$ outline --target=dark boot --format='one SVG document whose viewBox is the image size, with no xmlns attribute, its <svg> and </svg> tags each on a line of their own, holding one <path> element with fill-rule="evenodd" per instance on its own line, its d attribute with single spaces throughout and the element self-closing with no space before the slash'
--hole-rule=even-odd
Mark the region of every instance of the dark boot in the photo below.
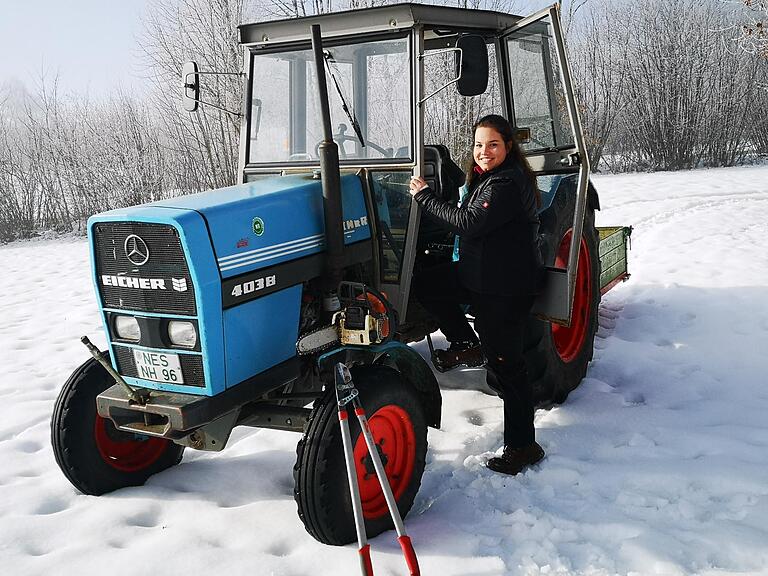
<svg viewBox="0 0 768 576">
<path fill-rule="evenodd" d="M 528 466 L 535 464 L 541 460 L 545 454 L 541 446 L 538 443 L 534 442 L 528 446 L 517 448 L 511 448 L 505 447 L 502 456 L 492 458 L 487 462 L 487 466 L 491 471 L 512 475 L 516 475 Z"/>
<path fill-rule="evenodd" d="M 460 365 L 465 365 L 469 367 L 475 367 L 483 365 L 485 359 L 481 348 L 479 342 L 451 342 L 450 347 L 446 350 L 436 350 L 432 357 L 433 364 L 438 371 L 445 372 L 454 368 Z"/>
</svg>

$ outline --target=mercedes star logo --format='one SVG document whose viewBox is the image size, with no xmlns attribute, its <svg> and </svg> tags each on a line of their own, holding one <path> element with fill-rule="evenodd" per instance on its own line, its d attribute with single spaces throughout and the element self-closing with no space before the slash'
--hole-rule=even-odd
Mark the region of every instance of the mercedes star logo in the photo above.
<svg viewBox="0 0 768 576">
<path fill-rule="evenodd" d="M 137 266 L 140 266 L 146 263 L 149 259 L 149 250 L 145 241 L 140 237 L 134 234 L 131 234 L 125 239 L 124 248 L 126 256 L 130 262 Z"/>
</svg>

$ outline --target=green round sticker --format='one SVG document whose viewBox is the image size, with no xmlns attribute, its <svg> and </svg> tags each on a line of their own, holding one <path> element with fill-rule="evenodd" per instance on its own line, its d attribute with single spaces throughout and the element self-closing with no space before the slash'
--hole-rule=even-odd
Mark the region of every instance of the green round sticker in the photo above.
<svg viewBox="0 0 768 576">
<path fill-rule="evenodd" d="M 264 223 L 261 218 L 257 217 L 253 219 L 252 225 L 253 231 L 257 236 L 261 236 L 264 232 Z"/>
</svg>

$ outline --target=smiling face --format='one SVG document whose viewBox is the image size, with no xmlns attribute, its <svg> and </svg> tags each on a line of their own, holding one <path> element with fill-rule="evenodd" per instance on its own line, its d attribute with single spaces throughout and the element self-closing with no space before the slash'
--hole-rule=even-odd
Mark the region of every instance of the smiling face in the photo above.
<svg viewBox="0 0 768 576">
<path fill-rule="evenodd" d="M 503 163 L 507 155 L 507 148 L 501 134 L 495 128 L 480 126 L 475 130 L 475 141 L 473 149 L 473 156 L 475 161 L 480 168 L 485 171 L 491 170 Z"/>
</svg>

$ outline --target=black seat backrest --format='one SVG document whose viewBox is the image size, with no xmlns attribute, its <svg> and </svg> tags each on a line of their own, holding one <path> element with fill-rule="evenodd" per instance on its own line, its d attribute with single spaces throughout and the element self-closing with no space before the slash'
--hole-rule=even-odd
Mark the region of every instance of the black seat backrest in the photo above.
<svg viewBox="0 0 768 576">
<path fill-rule="evenodd" d="M 449 151 L 445 145 L 424 145 L 424 178 L 438 197 L 450 202 L 457 202 L 459 197 L 459 188 L 464 184 L 465 178 L 464 172 L 451 160 Z"/>
</svg>

